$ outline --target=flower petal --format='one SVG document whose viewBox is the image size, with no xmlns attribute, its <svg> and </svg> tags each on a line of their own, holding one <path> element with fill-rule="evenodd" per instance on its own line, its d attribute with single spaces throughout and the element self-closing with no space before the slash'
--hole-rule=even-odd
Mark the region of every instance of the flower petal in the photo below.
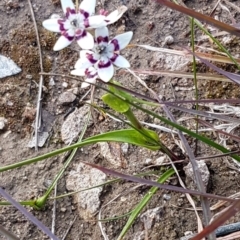
<svg viewBox="0 0 240 240">
<path fill-rule="evenodd" d="M 122 34 L 118 35 L 114 38 L 111 41 L 109 45 L 109 48 L 113 48 L 115 50 L 113 51 L 118 51 L 123 49 L 128 45 L 132 38 L 133 34 L 133 32 L 129 31 L 130 32 L 126 32 Z"/>
<path fill-rule="evenodd" d="M 97 0 L 83 0 L 80 5 L 79 8 L 79 9 L 84 11 L 89 14 L 89 16 L 93 15 L 95 13 L 96 1 Z"/>
<path fill-rule="evenodd" d="M 61 19 L 46 19 L 48 20 L 43 21 L 42 26 L 43 24 L 43 27 L 50 31 L 55 32 L 61 32 L 60 25 L 58 22 L 59 20 L 61 21 L 65 21 Z"/>
<path fill-rule="evenodd" d="M 85 70 L 81 69 L 74 69 L 76 70 L 72 70 L 71 73 L 72 75 L 81 76 L 85 76 Z"/>
<path fill-rule="evenodd" d="M 88 18 L 88 24 L 85 23 L 85 27 L 88 28 L 100 28 L 105 26 L 108 24 L 103 20 L 105 20 L 105 16 L 101 15 L 95 15 L 97 16 L 92 16 Z"/>
<path fill-rule="evenodd" d="M 67 13 L 67 9 L 70 8 L 71 10 L 75 10 L 75 6 L 73 2 L 71 1 L 73 0 L 61 0 L 61 5 L 64 13 L 66 14 Z"/>
<path fill-rule="evenodd" d="M 90 86 L 90 84 L 84 81 L 83 83 L 82 81 L 81 88 L 88 88 L 86 87 Z"/>
<path fill-rule="evenodd" d="M 108 40 L 109 32 L 107 27 L 103 27 L 101 28 L 97 28 L 95 31 L 95 38 L 98 44 L 102 42 L 106 45 L 108 43 L 109 39 Z"/>
<path fill-rule="evenodd" d="M 80 53 L 80 59 L 82 59 L 82 61 L 86 61 L 91 65 L 95 64 L 99 59 L 99 54 L 98 56 L 95 52 L 88 50 L 81 50 Z"/>
<path fill-rule="evenodd" d="M 120 7 L 116 10 L 112 12 L 107 16 L 106 15 L 105 21 L 108 23 L 106 24 L 111 24 L 119 20 L 122 16 L 127 10 L 127 7 L 123 5 L 123 6 Z"/>
<path fill-rule="evenodd" d="M 111 58 L 112 63 L 118 67 L 123 68 L 129 68 L 130 66 L 130 64 L 128 60 L 122 56 L 117 54 L 115 54 L 113 58 Z"/>
<path fill-rule="evenodd" d="M 65 36 L 61 36 L 57 41 L 54 46 L 53 50 L 56 51 L 62 50 L 64 48 L 70 45 L 72 41 L 73 40 L 70 40 L 66 37 Z"/>
<path fill-rule="evenodd" d="M 85 74 L 87 78 L 86 78 L 84 83 L 82 83 L 81 88 L 84 88 L 90 85 L 87 83 L 96 83 L 96 78 L 97 80 L 98 75 L 97 71 L 95 67 L 92 67 L 88 68 L 85 72 Z"/>
<path fill-rule="evenodd" d="M 92 49 L 94 46 L 94 41 L 93 36 L 89 33 L 85 31 L 84 30 L 81 36 L 78 36 L 77 42 L 82 49 Z"/>
<path fill-rule="evenodd" d="M 93 65 L 85 56 L 84 58 L 82 58 L 78 59 L 74 67 L 76 69 L 81 69 L 85 71 L 85 70 Z"/>
<path fill-rule="evenodd" d="M 95 85 L 96 81 L 96 77 L 94 78 L 88 78 L 84 80 L 86 81 L 82 82 L 81 87 L 81 88 L 85 88 L 91 85 L 91 84 L 88 83 L 94 83 Z"/>
<path fill-rule="evenodd" d="M 100 60 L 98 64 L 98 70 L 97 70 L 99 78 L 103 80 L 105 82 L 106 82 L 110 81 L 114 74 L 114 68 L 111 62 L 107 58 L 107 61 L 104 61 Z"/>
</svg>

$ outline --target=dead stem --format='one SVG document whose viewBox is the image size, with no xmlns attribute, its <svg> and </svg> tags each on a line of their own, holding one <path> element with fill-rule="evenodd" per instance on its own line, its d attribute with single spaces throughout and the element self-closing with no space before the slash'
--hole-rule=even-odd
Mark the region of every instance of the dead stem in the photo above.
<svg viewBox="0 0 240 240">
<path fill-rule="evenodd" d="M 40 75 L 39 87 L 37 103 L 37 108 L 35 122 L 35 130 L 34 128 L 35 134 L 35 149 L 37 152 L 38 148 L 38 132 L 41 126 L 41 107 L 42 93 L 43 81 L 43 77 L 44 76 Z M 36 34 L 37 43 L 39 54 L 39 59 L 40 69 L 42 73 L 43 71 L 43 64 L 41 48 L 39 35 L 37 26 L 34 13 L 31 2 L 31 0 L 28 0 L 30 10 L 32 17 L 35 30 Z"/>
</svg>

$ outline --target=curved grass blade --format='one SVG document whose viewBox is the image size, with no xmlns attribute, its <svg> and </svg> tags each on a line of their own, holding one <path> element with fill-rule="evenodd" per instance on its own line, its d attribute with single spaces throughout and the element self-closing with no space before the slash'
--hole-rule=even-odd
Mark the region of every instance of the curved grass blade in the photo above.
<svg viewBox="0 0 240 240">
<path fill-rule="evenodd" d="M 218 113 L 207 112 L 191 109 L 186 108 L 179 106 L 176 105 L 169 102 L 167 103 L 164 102 L 164 104 L 171 108 L 184 112 L 199 116 L 200 116 L 212 119 L 216 119 L 221 120 L 227 122 L 236 123 L 240 124 L 240 119 L 238 118 L 231 117 L 224 115 L 216 114 Z"/>
<path fill-rule="evenodd" d="M 237 200 L 229 198 L 217 195 L 207 193 L 203 193 L 198 191 L 186 189 L 183 188 L 170 185 L 162 184 L 146 179 L 130 175 L 129 175 L 110 169 L 94 164 L 81 161 L 83 163 L 90 166 L 95 168 L 105 173 L 106 174 L 114 176 L 118 178 L 124 179 L 128 181 L 135 182 L 142 184 L 148 185 L 150 186 L 154 186 L 158 188 L 164 189 L 181 193 L 187 193 L 198 196 L 204 196 L 202 197 L 217 199 L 226 201 L 230 202 L 234 202 Z"/>
<path fill-rule="evenodd" d="M 238 212 L 240 211 L 240 200 L 238 199 L 239 200 L 235 201 L 229 209 L 223 213 L 209 225 L 204 228 L 201 232 L 192 238 L 192 240 L 200 240 L 207 236 L 212 232 L 215 230 Z"/>
<path fill-rule="evenodd" d="M 69 165 L 72 161 L 78 149 L 79 148 L 74 148 L 76 149 L 73 149 L 61 169 L 55 177 L 51 184 L 48 188 L 47 190 L 42 197 L 38 198 L 35 202 L 35 206 L 40 209 L 43 208 L 50 194 L 56 185 L 58 181 Z M 79 137 L 78 142 L 79 143 L 81 143 L 84 135 L 86 132 L 89 121 L 90 120 L 91 112 L 89 111 L 87 118 L 82 131 Z"/>
<path fill-rule="evenodd" d="M 0 194 L 9 202 L 31 221 L 34 224 L 47 235 L 53 240 L 59 240 L 47 227 L 30 213 L 21 205 L 14 200 L 11 196 L 0 187 Z"/>
<path fill-rule="evenodd" d="M 205 143 L 210 146 L 214 147 L 214 148 L 219 150 L 224 153 L 229 153 L 230 151 L 217 143 L 208 138 L 194 132 L 190 130 L 165 118 L 149 110 L 137 105 L 133 103 L 131 103 L 131 105 L 156 118 L 160 120 L 166 124 L 171 126 L 179 130 L 188 134 L 188 135 L 193 137 Z M 240 156 L 234 155 L 231 156 L 236 160 L 240 162 Z"/>
<path fill-rule="evenodd" d="M 127 222 L 121 232 L 118 238 L 118 240 L 122 239 L 125 235 L 134 222 L 134 221 L 143 209 L 148 203 L 151 199 L 158 189 L 158 187 L 151 187 L 151 188 L 148 192 L 138 204 L 131 213 L 131 214 Z M 161 176 L 157 181 L 158 183 L 162 183 L 164 182 L 176 172 L 172 169 L 169 169 L 163 174 Z"/>
<path fill-rule="evenodd" d="M 240 36 L 240 29 L 236 28 L 232 26 L 216 20 L 213 18 L 200 13 L 193 10 L 194 9 L 189 9 L 173 3 L 169 1 L 165 0 L 155 0 L 155 1 L 172 9 L 180 12 L 192 17 L 209 24 L 235 35 Z"/>
<path fill-rule="evenodd" d="M 52 157 L 75 148 L 81 147 L 99 142 L 120 142 L 127 143 L 143 147 L 145 147 L 152 150 L 159 150 L 160 146 L 156 143 L 155 139 L 148 138 L 144 136 L 140 133 L 134 129 L 125 129 L 121 130 L 118 130 L 101 134 L 91 137 L 79 143 L 74 144 L 39 156 L 26 160 L 6 166 L 0 167 L 0 172 L 1 172 L 19 167 L 40 161 L 50 157 Z M 152 132 L 155 134 L 154 130 Z"/>
<path fill-rule="evenodd" d="M 191 53 L 198 58 L 209 67 L 213 69 L 219 73 L 223 75 L 235 83 L 240 84 L 240 75 L 238 74 L 232 73 L 225 71 L 220 68 L 219 68 L 210 62 L 200 57 L 195 53 Z"/>
</svg>

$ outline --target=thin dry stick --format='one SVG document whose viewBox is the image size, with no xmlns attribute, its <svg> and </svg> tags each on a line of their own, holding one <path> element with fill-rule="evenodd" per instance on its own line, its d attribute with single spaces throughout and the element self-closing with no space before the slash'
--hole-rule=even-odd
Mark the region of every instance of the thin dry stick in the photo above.
<svg viewBox="0 0 240 240">
<path fill-rule="evenodd" d="M 233 233 L 226 236 L 217 238 L 217 240 L 235 240 L 240 238 L 240 231 Z"/>
<path fill-rule="evenodd" d="M 19 240 L 19 238 L 15 235 L 7 230 L 2 226 L 0 224 L 0 233 L 5 236 L 10 240 Z"/>
<path fill-rule="evenodd" d="M 109 240 L 109 239 L 104 230 L 102 224 L 101 218 L 102 210 L 110 204 L 116 200 L 120 197 L 125 195 L 133 191 L 142 186 L 144 185 L 140 184 L 138 185 L 137 185 L 119 194 L 109 201 L 109 202 L 102 206 L 100 210 L 99 209 L 98 220 L 98 224 L 101 232 L 104 239 L 105 240 Z"/>
<path fill-rule="evenodd" d="M 37 152 L 38 148 L 38 132 L 41 126 L 41 107 L 42 93 L 43 81 L 43 77 L 44 76 L 40 75 L 39 87 L 37 105 L 37 109 L 35 121 L 35 149 Z M 38 48 L 39 54 L 39 59 L 40 69 L 42 73 L 43 71 L 43 64 L 41 48 L 39 35 L 37 26 L 34 13 L 31 2 L 31 0 L 28 0 L 30 10 L 32 17 L 35 30 L 36 34 Z"/>
<path fill-rule="evenodd" d="M 237 11 L 240 12 L 240 8 L 235 4 L 228 1 L 229 0 L 224 0 L 224 2 Z"/>
<path fill-rule="evenodd" d="M 75 216 L 73 220 L 74 221 L 71 221 L 69 226 L 62 239 L 62 240 L 66 240 L 65 239 L 67 236 L 71 228 L 76 220 L 77 216 Z"/>
<path fill-rule="evenodd" d="M 55 234 L 56 216 L 56 201 L 57 189 L 57 185 L 56 183 L 54 190 L 54 197 L 53 206 L 52 221 L 52 225 L 51 230 L 53 234 Z"/>
</svg>

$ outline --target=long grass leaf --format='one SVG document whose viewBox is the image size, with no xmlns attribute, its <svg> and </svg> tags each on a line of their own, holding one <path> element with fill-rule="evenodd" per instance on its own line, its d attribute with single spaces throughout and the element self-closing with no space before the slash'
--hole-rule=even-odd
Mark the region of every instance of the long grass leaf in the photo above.
<svg viewBox="0 0 240 240">
<path fill-rule="evenodd" d="M 128 221 L 127 222 L 121 232 L 118 238 L 118 240 L 122 239 L 125 235 L 134 222 L 134 221 L 143 209 L 148 203 L 151 199 L 158 189 L 158 187 L 151 187 L 151 188 L 146 195 L 145 195 L 134 209 L 129 217 Z M 157 181 L 159 183 L 164 183 L 168 178 L 174 174 L 174 170 L 173 169 L 169 169 L 163 174 L 161 176 Z"/>
<path fill-rule="evenodd" d="M 17 202 L 6 192 L 0 187 L 0 195 L 1 195 L 10 203 L 22 213 L 26 217 L 41 230 L 53 240 L 59 240 L 45 225 L 36 218 L 21 205 Z"/>
</svg>

